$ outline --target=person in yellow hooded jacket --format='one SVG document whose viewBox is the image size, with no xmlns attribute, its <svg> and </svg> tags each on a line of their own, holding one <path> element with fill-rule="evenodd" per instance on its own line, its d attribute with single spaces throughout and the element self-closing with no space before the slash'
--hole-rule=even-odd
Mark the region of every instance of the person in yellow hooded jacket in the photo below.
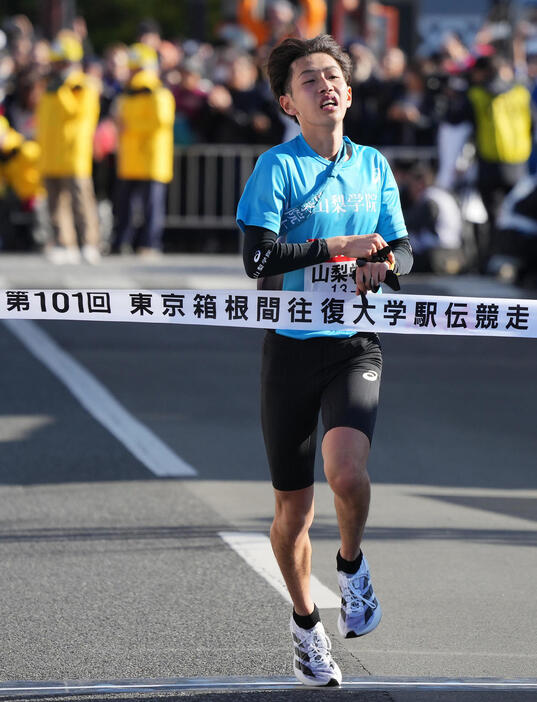
<svg viewBox="0 0 537 702">
<path fill-rule="evenodd" d="M 79 68 L 83 53 L 81 43 L 69 32 L 61 32 L 51 46 L 51 71 L 46 90 L 39 101 L 37 109 L 37 139 L 42 151 L 41 170 L 44 181 L 56 246 L 50 252 L 50 260 L 57 263 L 74 263 L 80 260 L 79 237 L 83 256 L 90 263 L 96 263 L 100 258 L 99 249 L 100 240 L 96 202 L 92 178 L 92 160 L 93 138 L 99 115 L 99 92 L 96 84 Z"/>
<path fill-rule="evenodd" d="M 24 136 L 11 127 L 8 121 L 4 116 L 0 116 L 0 179 L 11 188 L 24 206 L 43 192 L 39 169 L 40 147 L 35 141 L 25 139 Z"/>
<path fill-rule="evenodd" d="M 119 252 L 131 246 L 141 255 L 161 251 L 165 214 L 167 184 L 171 181 L 173 173 L 173 127 L 175 116 L 175 103 L 172 93 L 162 85 L 158 75 L 158 59 L 155 50 L 139 42 L 129 48 L 129 65 L 132 76 L 118 101 L 117 114 L 119 136 L 117 160 L 117 188 L 115 202 L 115 229 L 111 252 Z M 133 222 L 133 206 L 136 200 L 140 200 L 143 210 L 144 220 L 135 240 Z"/>
<path fill-rule="evenodd" d="M 0 116 L 0 188 L 2 189 L 0 218 L 5 217 L 0 233 L 0 247 L 18 250 L 32 248 L 43 243 L 42 238 L 46 231 L 43 220 L 43 207 L 44 193 L 39 169 L 40 147 L 35 141 L 25 139 L 24 135 L 12 128 L 5 116 Z M 24 219 L 22 228 L 14 225 L 11 214 L 22 211 L 27 215 Z"/>
</svg>

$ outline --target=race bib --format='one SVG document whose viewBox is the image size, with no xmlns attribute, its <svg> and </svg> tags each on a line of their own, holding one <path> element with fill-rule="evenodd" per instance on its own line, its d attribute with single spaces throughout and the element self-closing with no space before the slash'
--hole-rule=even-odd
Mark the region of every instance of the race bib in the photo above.
<svg viewBox="0 0 537 702">
<path fill-rule="evenodd" d="M 308 292 L 319 292 L 326 295 L 330 295 L 346 293 L 352 293 L 356 291 L 355 273 L 356 267 L 356 259 L 343 256 L 335 256 L 327 262 L 322 263 L 311 266 L 304 269 L 304 290 Z"/>
</svg>

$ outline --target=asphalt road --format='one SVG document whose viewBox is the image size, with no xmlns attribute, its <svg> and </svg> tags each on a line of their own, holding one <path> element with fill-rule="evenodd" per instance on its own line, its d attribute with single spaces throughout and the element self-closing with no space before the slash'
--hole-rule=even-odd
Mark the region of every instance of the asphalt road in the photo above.
<svg viewBox="0 0 537 702">
<path fill-rule="evenodd" d="M 5 325 L 0 324 L 2 387 L 0 395 L 0 697 L 11 681 L 117 680 L 252 677 L 268 680 L 292 675 L 288 625 L 290 607 L 277 590 L 221 539 L 220 532 L 269 534 L 272 498 L 258 419 L 258 385 L 261 332 L 255 330 L 60 321 L 39 324 L 40 329 L 114 396 L 126 411 L 198 472 L 191 478 L 159 478 L 78 402 L 68 388 L 27 350 Z M 536 341 L 383 335 L 385 362 L 381 407 L 370 465 L 374 496 L 364 545 L 385 617 L 377 630 L 363 639 L 341 641 L 336 628 L 337 609 L 323 609 L 321 614 L 345 678 L 537 679 L 537 530 Z M 101 266 L 48 266 L 39 256 L 1 256 L 0 288 L 251 288 L 236 257 L 171 256 L 148 264 L 132 258 L 105 260 Z M 402 690 L 387 687 L 378 690 L 300 691 L 300 699 L 326 699 L 335 694 L 361 701 L 535 700 L 537 691 Z M 336 593 L 335 559 L 338 543 L 332 501 L 318 464 L 313 572 L 322 584 Z M 437 279 L 411 277 L 404 290 L 509 297 L 521 292 L 478 278 Z M 296 699 L 298 689 L 238 692 L 168 691 L 165 695 L 215 700 Z"/>
</svg>

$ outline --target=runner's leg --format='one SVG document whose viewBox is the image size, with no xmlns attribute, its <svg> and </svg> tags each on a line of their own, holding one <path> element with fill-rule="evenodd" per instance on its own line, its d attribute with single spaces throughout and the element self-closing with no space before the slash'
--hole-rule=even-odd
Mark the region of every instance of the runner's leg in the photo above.
<svg viewBox="0 0 537 702">
<path fill-rule="evenodd" d="M 275 495 L 275 513 L 271 531 L 271 541 L 274 553 L 287 586 L 297 615 L 310 615 L 315 605 L 311 599 L 309 584 L 311 568 L 311 545 L 308 532 L 313 519 L 313 486 L 316 434 L 320 392 L 312 380 L 311 365 L 316 356 L 314 347 L 305 342 L 287 338 L 269 332 L 265 338 L 263 353 L 261 402 L 263 432 Z"/>
<path fill-rule="evenodd" d="M 340 551 L 337 557 L 337 576 L 342 597 L 338 626 L 339 633 L 347 638 L 365 635 L 378 626 L 383 613 L 374 593 L 368 563 L 360 548 L 370 503 L 370 483 L 367 464 L 377 411 L 382 364 L 382 355 L 378 338 L 374 335 L 356 335 L 341 345 L 340 361 L 332 365 L 321 403 L 325 434 L 322 444 L 325 474 L 333 492 L 341 539 Z"/>
<path fill-rule="evenodd" d="M 308 615 L 313 611 L 314 605 L 310 592 L 311 558 L 311 544 L 308 532 L 313 520 L 314 510 L 314 488 L 311 486 L 303 489 L 292 491 L 285 491 L 275 490 L 275 514 L 270 534 L 271 542 L 274 553 L 294 605 L 295 612 L 299 615 Z"/>
<path fill-rule="evenodd" d="M 322 444 L 325 476 L 334 494 L 334 501 L 341 538 L 340 554 L 345 560 L 353 561 L 358 557 L 363 533 L 369 510 L 370 496 L 370 482 L 367 470 L 367 461 L 370 447 L 369 440 L 363 432 L 349 427 L 336 427 L 326 432 Z"/>
<path fill-rule="evenodd" d="M 359 555 L 361 541 L 369 510 L 370 494 L 370 482 L 367 470 L 367 464 L 377 413 L 382 365 L 382 353 L 377 335 L 357 335 L 341 343 L 338 356 L 327 370 L 328 375 L 321 402 L 321 409 L 325 433 L 322 443 L 325 476 L 334 494 L 335 505 L 341 537 L 341 556 L 348 561 L 354 561 Z"/>
</svg>

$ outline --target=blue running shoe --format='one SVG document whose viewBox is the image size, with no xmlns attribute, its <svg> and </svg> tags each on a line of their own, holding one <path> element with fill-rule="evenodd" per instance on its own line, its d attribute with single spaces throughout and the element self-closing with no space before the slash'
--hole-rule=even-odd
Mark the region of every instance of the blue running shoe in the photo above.
<svg viewBox="0 0 537 702">
<path fill-rule="evenodd" d="M 295 677 L 304 684 L 310 686 L 340 686 L 342 679 L 341 670 L 331 657 L 331 643 L 329 638 L 326 634 L 322 623 L 318 622 L 311 630 L 303 629 L 297 625 L 291 616 L 290 627 L 294 648 L 294 659 L 293 664 Z"/>
<path fill-rule="evenodd" d="M 340 614 L 338 620 L 338 627 L 340 634 L 346 638 L 352 638 L 362 636 L 370 632 L 379 624 L 382 614 L 381 608 L 375 595 L 372 586 L 369 568 L 365 556 L 363 556 L 361 565 L 357 573 L 351 575 L 341 571 L 337 572 L 340 591 L 342 596 Z"/>
</svg>

